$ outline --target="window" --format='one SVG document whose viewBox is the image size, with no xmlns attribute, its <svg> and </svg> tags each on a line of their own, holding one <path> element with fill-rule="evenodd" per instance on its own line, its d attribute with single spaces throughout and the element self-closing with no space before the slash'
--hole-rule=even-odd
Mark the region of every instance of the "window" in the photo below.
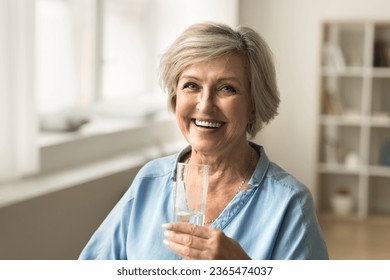
<svg viewBox="0 0 390 280">
<path fill-rule="evenodd" d="M 95 111 L 102 115 L 119 117 L 136 118 L 152 115 L 156 112 L 165 110 L 165 98 L 158 86 L 156 65 L 158 61 L 158 57 L 155 47 L 156 25 L 154 0 L 101 0 L 98 8 L 99 14 L 98 21 L 100 33 L 98 34 L 99 70 L 97 74 L 100 78 L 97 82 L 97 98 L 98 102 Z"/>
<path fill-rule="evenodd" d="M 162 52 L 189 24 L 205 20 L 213 20 L 230 24 L 237 24 L 237 0 L 221 0 L 217 1 L 197 0 L 36 0 L 36 85 L 37 107 L 40 114 L 50 113 L 73 109 L 93 109 L 97 114 L 131 117 L 144 115 L 165 107 L 165 98 L 158 86 L 158 61 Z"/>
<path fill-rule="evenodd" d="M 96 49 L 95 45 L 96 29 L 95 22 L 96 0 L 36 0 L 36 7 L 36 92 L 38 112 L 41 113 L 56 112 L 70 108 L 90 106 L 95 99 L 94 95 L 94 64 Z"/>
<path fill-rule="evenodd" d="M 102 3 L 102 55 L 101 68 L 102 72 L 101 93 L 101 100 L 109 100 L 151 92 L 153 89 L 153 82 L 151 76 L 154 74 L 150 66 L 153 62 L 153 52 L 151 36 L 153 32 L 149 23 L 148 5 L 147 1 L 105 0 Z"/>
<path fill-rule="evenodd" d="M 150 94 L 153 90 L 156 79 L 152 77 L 157 73 L 151 69 L 153 58 L 149 28 L 147 6 L 149 1 L 109 0 L 36 0 L 36 84 L 38 112 L 42 114 L 57 112 L 77 108 L 88 108 L 94 105 L 103 103 L 122 106 L 138 95 Z"/>
</svg>

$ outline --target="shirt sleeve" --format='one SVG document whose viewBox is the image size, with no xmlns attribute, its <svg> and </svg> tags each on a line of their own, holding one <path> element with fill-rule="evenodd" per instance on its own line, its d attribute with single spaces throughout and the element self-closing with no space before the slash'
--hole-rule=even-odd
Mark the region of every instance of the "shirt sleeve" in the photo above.
<svg viewBox="0 0 390 280">
<path fill-rule="evenodd" d="M 329 259 L 327 250 L 319 224 L 315 212 L 312 197 L 310 191 L 304 188 L 292 195 L 291 199 L 285 211 L 285 214 L 276 241 L 273 253 L 272 259 L 316 260 L 324 260 Z"/>
<path fill-rule="evenodd" d="M 117 204 L 109 214 L 93 235 L 82 251 L 79 257 L 80 260 L 99 260 L 122 259 L 127 259 L 126 250 L 126 246 L 127 232 L 129 220 L 127 215 L 123 215 L 123 213 L 130 213 L 131 209 L 131 201 L 126 194 Z"/>
</svg>

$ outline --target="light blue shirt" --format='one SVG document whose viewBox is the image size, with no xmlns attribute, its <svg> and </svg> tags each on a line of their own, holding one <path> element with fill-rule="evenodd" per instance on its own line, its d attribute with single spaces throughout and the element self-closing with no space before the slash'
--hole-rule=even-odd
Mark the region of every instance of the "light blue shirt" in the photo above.
<svg viewBox="0 0 390 280">
<path fill-rule="evenodd" d="M 252 259 L 328 259 L 327 249 L 316 217 L 312 196 L 308 188 L 274 163 L 270 162 L 264 151 L 263 147 L 250 143 L 258 152 L 260 157 L 255 170 L 249 182 L 250 189 L 242 191 L 235 196 L 211 226 L 222 231 L 228 236 L 236 240 Z M 162 224 L 173 220 L 173 201 L 175 185 L 175 170 L 178 160 L 192 148 L 188 147 L 178 154 L 154 160 L 146 164 L 138 173 L 131 186 L 94 234 L 80 255 L 80 259 L 152 259 L 171 260 L 182 259 L 163 244 L 164 238 Z"/>
</svg>

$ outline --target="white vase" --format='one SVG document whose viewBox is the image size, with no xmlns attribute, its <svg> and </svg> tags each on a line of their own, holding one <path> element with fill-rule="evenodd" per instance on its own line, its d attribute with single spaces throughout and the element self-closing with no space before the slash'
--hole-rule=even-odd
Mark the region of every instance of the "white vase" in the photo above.
<svg viewBox="0 0 390 280">
<path fill-rule="evenodd" d="M 336 194 L 334 195 L 333 195 L 331 203 L 334 214 L 338 216 L 347 216 L 352 214 L 353 206 L 353 199 L 351 195 L 347 194 Z"/>
</svg>

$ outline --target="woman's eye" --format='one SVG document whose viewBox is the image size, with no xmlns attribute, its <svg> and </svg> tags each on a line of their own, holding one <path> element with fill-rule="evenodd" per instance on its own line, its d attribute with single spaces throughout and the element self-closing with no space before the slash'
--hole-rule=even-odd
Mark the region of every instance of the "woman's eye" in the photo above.
<svg viewBox="0 0 390 280">
<path fill-rule="evenodd" d="M 191 82 L 187 82 L 189 83 L 185 83 L 183 86 L 183 89 L 195 90 L 199 88 L 198 87 L 197 84 Z"/>
<path fill-rule="evenodd" d="M 219 89 L 222 91 L 228 93 L 236 93 L 236 90 L 233 86 L 227 85 L 223 86 Z"/>
</svg>

